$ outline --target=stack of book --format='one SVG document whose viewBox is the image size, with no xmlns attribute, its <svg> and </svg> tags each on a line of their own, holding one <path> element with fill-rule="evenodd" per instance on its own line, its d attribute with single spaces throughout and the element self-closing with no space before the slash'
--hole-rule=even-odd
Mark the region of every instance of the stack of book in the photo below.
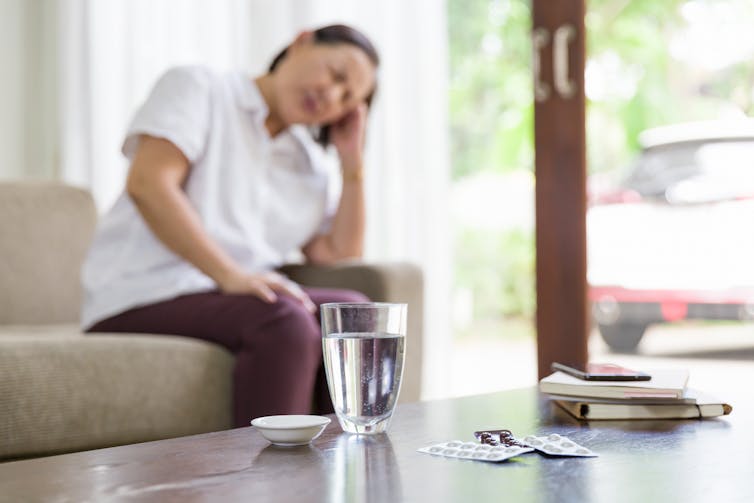
<svg viewBox="0 0 754 503">
<path fill-rule="evenodd" d="M 714 417 L 730 414 L 731 406 L 716 398 L 687 387 L 689 373 L 685 370 L 651 370 L 651 379 L 647 381 L 585 381 L 558 371 L 542 379 L 539 385 L 541 391 L 549 395 L 557 405 L 579 419 L 590 420 L 633 419 L 680 419 Z"/>
</svg>

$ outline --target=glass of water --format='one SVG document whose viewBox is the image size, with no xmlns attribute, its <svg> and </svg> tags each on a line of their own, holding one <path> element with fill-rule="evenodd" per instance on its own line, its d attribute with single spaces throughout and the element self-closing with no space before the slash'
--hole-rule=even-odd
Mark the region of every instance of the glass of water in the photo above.
<svg viewBox="0 0 754 503">
<path fill-rule="evenodd" d="M 383 433 L 388 428 L 399 393 L 404 363 L 407 305 L 391 303 L 326 303 L 321 306 L 324 362 L 329 389 L 336 415 L 343 430 L 350 433 L 367 434 Z"/>
</svg>

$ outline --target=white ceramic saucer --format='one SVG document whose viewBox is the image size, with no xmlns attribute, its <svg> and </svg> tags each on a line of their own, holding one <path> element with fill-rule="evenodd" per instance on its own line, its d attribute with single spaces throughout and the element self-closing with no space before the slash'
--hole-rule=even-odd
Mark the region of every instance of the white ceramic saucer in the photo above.
<svg viewBox="0 0 754 503">
<path fill-rule="evenodd" d="M 312 415 L 277 415 L 256 418 L 251 421 L 251 425 L 259 431 L 262 436 L 275 445 L 287 446 L 304 445 L 309 443 L 321 435 L 327 425 L 331 422 L 330 418 Z"/>
</svg>

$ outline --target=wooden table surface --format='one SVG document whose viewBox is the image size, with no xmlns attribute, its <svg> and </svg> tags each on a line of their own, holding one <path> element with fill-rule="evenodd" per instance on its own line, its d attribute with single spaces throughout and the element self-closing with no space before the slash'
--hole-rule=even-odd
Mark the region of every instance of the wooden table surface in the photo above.
<svg viewBox="0 0 754 503">
<path fill-rule="evenodd" d="M 335 420 L 311 446 L 287 448 L 271 446 L 252 427 L 162 441 L 0 464 L 0 502 L 40 501 L 69 502 L 96 501 L 189 501 L 248 502 L 289 501 L 374 502 L 410 501 L 436 503 L 444 502 L 513 501 L 635 502 L 754 501 L 754 413 L 748 396 L 733 402 L 733 415 L 713 420 L 577 422 L 530 388 L 457 399 L 399 405 L 388 435 L 361 437 L 342 433 Z M 499 464 L 440 458 L 417 452 L 417 448 L 450 439 L 473 440 L 473 430 L 508 427 L 517 435 L 560 433 L 601 454 L 599 458 L 550 458 L 532 453 Z"/>
</svg>

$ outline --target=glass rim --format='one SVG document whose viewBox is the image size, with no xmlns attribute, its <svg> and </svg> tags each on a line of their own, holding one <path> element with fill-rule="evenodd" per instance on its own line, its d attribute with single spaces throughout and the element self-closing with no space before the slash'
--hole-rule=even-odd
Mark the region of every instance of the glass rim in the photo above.
<svg viewBox="0 0 754 503">
<path fill-rule="evenodd" d="M 344 302 L 342 303 L 338 302 L 322 303 L 321 308 L 369 308 L 401 307 L 407 307 L 408 303 L 392 302 Z"/>
</svg>

